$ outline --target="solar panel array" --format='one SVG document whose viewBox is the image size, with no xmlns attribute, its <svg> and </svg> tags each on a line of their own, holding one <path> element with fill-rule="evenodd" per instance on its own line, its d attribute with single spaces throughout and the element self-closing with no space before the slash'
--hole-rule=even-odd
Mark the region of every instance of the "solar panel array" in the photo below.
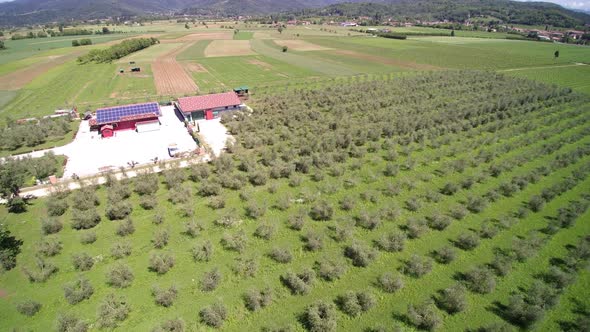
<svg viewBox="0 0 590 332">
<path fill-rule="evenodd" d="M 154 102 L 150 103 L 120 106 L 108 108 L 98 109 L 96 112 L 97 120 L 98 124 L 112 123 L 120 121 L 123 117 L 135 116 L 147 114 L 155 114 L 160 115 L 160 111 L 158 103 Z"/>
</svg>

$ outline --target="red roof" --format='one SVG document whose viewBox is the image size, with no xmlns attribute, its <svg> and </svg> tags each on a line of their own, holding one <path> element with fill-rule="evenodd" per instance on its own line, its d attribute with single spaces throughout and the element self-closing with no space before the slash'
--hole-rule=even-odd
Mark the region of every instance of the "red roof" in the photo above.
<svg viewBox="0 0 590 332">
<path fill-rule="evenodd" d="M 101 127 L 100 130 L 101 132 L 105 130 L 113 130 L 113 126 L 111 125 L 105 125 Z"/>
<path fill-rule="evenodd" d="M 183 113 L 187 113 L 202 110 L 206 110 L 229 106 L 240 105 L 241 101 L 235 92 L 228 92 L 226 93 L 214 94 L 208 95 L 188 97 L 179 98 L 178 103 L 180 109 Z"/>
</svg>

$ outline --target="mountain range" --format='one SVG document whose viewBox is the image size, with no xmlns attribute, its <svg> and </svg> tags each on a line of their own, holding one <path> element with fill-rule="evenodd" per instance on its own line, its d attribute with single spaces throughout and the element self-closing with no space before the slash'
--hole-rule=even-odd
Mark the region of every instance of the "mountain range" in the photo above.
<svg viewBox="0 0 590 332">
<path fill-rule="evenodd" d="M 224 16 L 247 15 L 259 15 L 284 12 L 300 15 L 304 9 L 306 14 L 355 16 L 392 15 L 413 18 L 439 18 L 467 17 L 471 15 L 489 15 L 509 23 L 533 22 L 531 24 L 550 24 L 560 26 L 572 26 L 590 23 L 590 15 L 566 9 L 554 4 L 538 2 L 519 2 L 504 0 L 375 0 L 370 3 L 363 3 L 364 0 L 291 0 L 287 1 L 265 0 L 15 0 L 10 2 L 0 3 L 0 25 L 21 25 L 112 17 L 127 17 L 160 14 L 168 15 L 178 13 Z"/>
</svg>

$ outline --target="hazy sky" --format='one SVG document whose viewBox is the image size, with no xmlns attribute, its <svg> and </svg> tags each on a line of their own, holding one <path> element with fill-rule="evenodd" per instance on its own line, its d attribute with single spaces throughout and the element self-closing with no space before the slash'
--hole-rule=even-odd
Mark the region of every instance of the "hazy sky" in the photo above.
<svg viewBox="0 0 590 332">
<path fill-rule="evenodd" d="M 546 0 L 544 1 L 556 3 L 565 7 L 568 8 L 587 10 L 590 10 L 590 0 Z M 517 0 L 520 1 L 532 1 L 530 0 Z"/>
</svg>

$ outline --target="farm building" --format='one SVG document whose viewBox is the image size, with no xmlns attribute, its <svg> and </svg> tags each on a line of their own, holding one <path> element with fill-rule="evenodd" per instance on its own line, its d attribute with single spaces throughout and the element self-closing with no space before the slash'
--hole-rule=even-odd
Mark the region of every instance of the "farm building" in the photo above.
<svg viewBox="0 0 590 332">
<path fill-rule="evenodd" d="M 186 121 L 193 122 L 200 119 L 206 119 L 208 120 L 220 117 L 222 112 L 239 109 L 242 102 L 241 101 L 235 92 L 228 92 L 226 93 L 214 94 L 180 98 L 175 105 L 177 109 L 183 116 Z"/>
<path fill-rule="evenodd" d="M 96 117 L 90 120 L 90 127 L 99 130 L 103 137 L 109 137 L 113 136 L 115 131 L 122 130 L 134 130 L 141 132 L 159 130 L 160 124 L 159 119 L 161 112 L 159 104 L 155 102 L 150 103 L 136 104 L 104 108 L 96 110 Z"/>
</svg>

